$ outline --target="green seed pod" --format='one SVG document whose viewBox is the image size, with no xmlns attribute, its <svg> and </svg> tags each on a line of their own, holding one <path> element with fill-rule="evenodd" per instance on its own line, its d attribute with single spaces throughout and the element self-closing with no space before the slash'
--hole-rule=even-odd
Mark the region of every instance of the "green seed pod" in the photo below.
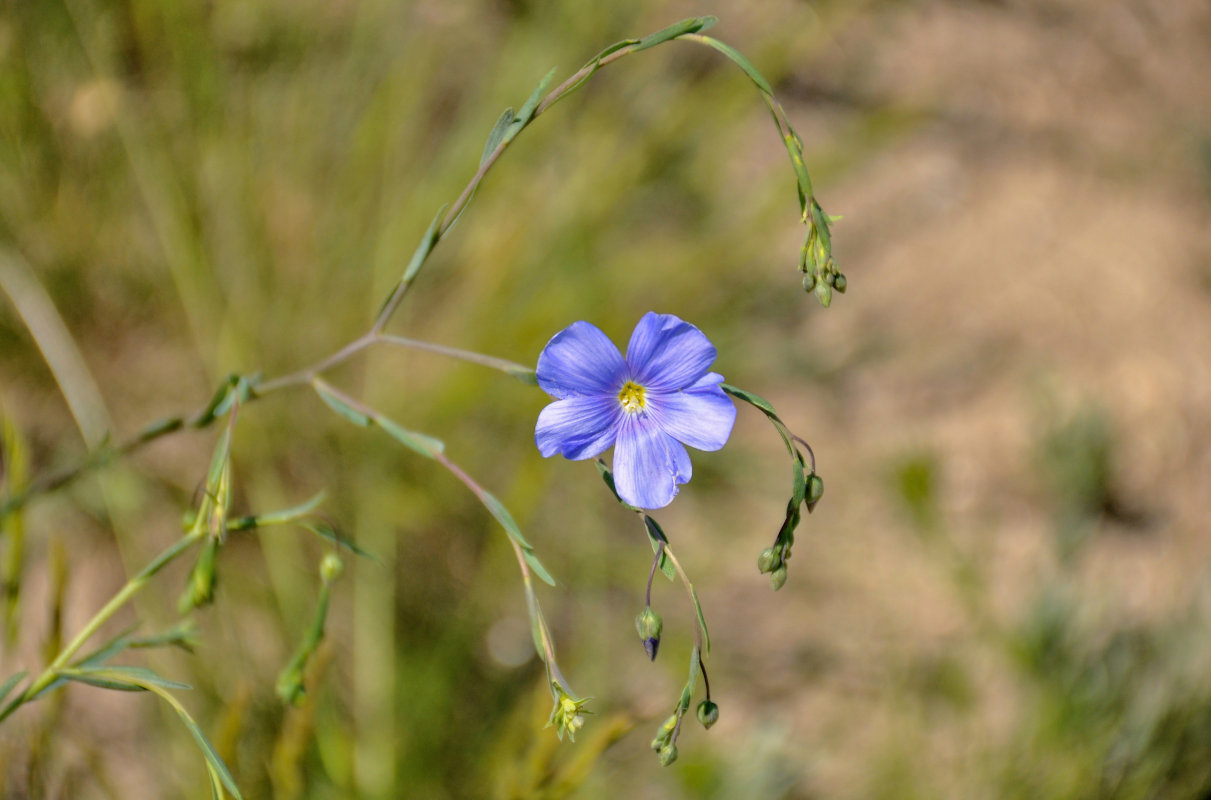
<svg viewBox="0 0 1211 800">
<path fill-rule="evenodd" d="M 711 728 L 718 720 L 719 716 L 719 706 L 709 699 L 699 703 L 696 712 L 699 722 L 707 729 Z"/>
<path fill-rule="evenodd" d="M 774 548 L 766 548 L 759 556 L 757 563 L 760 573 L 764 574 L 772 572 L 781 566 L 781 557 L 778 551 Z"/>
<path fill-rule="evenodd" d="M 785 565 L 781 565 L 770 575 L 771 584 L 772 588 L 776 591 L 782 588 L 787 579 L 787 569 Z"/>
<path fill-rule="evenodd" d="M 324 557 L 321 563 L 320 570 L 321 578 L 325 584 L 330 584 L 336 580 L 343 573 L 344 565 L 342 559 L 334 553 L 328 553 Z"/>
<path fill-rule="evenodd" d="M 808 478 L 805 495 L 805 502 L 809 512 L 813 510 L 815 506 L 821 498 L 824 490 L 822 479 L 813 472 Z"/>
</svg>

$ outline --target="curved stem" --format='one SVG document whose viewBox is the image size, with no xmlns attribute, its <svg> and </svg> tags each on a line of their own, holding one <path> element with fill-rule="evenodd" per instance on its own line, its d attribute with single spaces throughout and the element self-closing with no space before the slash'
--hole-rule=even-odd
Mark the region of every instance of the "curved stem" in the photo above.
<svg viewBox="0 0 1211 800">
<path fill-rule="evenodd" d="M 429 342 L 388 334 L 378 334 L 375 340 L 388 344 L 440 354 L 452 358 L 477 364 L 504 372 L 525 382 L 536 383 L 534 369 L 519 363 L 478 353 Z"/>
<path fill-rule="evenodd" d="M 701 607 L 691 581 L 668 543 L 664 541 L 662 545 L 665 553 L 673 565 L 686 590 L 695 611 L 696 618 L 694 628 L 695 646 L 701 654 L 704 650 L 703 625 L 702 620 Z"/>
</svg>

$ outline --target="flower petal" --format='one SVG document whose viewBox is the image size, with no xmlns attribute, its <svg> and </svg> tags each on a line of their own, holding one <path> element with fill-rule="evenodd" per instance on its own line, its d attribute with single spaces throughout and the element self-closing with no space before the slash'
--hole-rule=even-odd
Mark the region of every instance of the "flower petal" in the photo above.
<svg viewBox="0 0 1211 800">
<path fill-rule="evenodd" d="M 623 501 L 638 508 L 651 509 L 661 508 L 669 504 L 678 491 L 677 486 L 690 480 L 692 469 L 688 454 L 682 445 L 664 433 L 649 414 L 625 415 L 619 428 L 613 461 L 615 487 Z"/>
<path fill-rule="evenodd" d="M 716 349 L 699 329 L 673 315 L 661 315 L 650 311 L 638 322 L 628 345 L 626 360 L 634 380 L 649 389 L 674 391 L 686 388 L 701 378 L 716 358 Z"/>
<path fill-rule="evenodd" d="M 599 328 L 585 321 L 577 321 L 554 336 L 545 347 L 539 357 L 536 372 L 539 386 L 550 395 L 559 399 L 580 395 L 616 393 L 624 380 L 626 365 L 617 348 Z"/>
<path fill-rule="evenodd" d="M 650 393 L 647 398 L 647 410 L 665 433 L 680 442 L 700 450 L 713 451 L 723 447 L 730 435 L 737 415 L 735 404 L 718 385 L 724 379 L 717 373 L 709 373 L 691 387 L 681 392 L 661 393 Z"/>
<path fill-rule="evenodd" d="M 559 453 L 572 460 L 578 460 L 595 457 L 614 444 L 623 412 L 616 398 L 605 396 L 575 396 L 559 400 L 548 405 L 540 412 L 535 432 L 536 445 L 545 458 Z"/>
</svg>

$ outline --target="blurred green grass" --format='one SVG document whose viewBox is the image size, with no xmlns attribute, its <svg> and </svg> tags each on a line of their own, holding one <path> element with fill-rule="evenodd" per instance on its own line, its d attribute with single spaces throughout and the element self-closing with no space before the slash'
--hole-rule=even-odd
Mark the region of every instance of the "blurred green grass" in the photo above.
<svg viewBox="0 0 1211 800">
<path fill-rule="evenodd" d="M 281 374 L 320 358 L 363 331 L 437 209 L 465 185 L 500 109 L 519 104 L 553 64 L 566 75 L 607 44 L 697 13 L 721 13 L 717 35 L 737 46 L 768 76 L 808 141 L 808 161 L 826 209 L 848 215 L 834 233 L 853 290 L 825 313 L 799 291 L 794 267 L 801 231 L 785 154 L 744 76 L 707 52 L 677 42 L 618 62 L 527 130 L 497 166 L 400 311 L 393 330 L 530 364 L 555 330 L 587 318 L 621 341 L 644 310 L 678 313 L 711 335 L 729 381 L 771 396 L 792 426 L 816 443 L 829 492 L 804 531 L 788 589 L 772 596 L 751 562 L 779 525 L 786 474 L 772 433 L 746 417 L 726 452 L 695 456 L 695 479 L 661 520 L 696 578 L 716 634 L 713 681 L 724 719 L 710 734 L 687 730 L 676 767 L 659 770 L 646 744 L 679 687 L 691 620 L 676 591 L 655 588 L 667 629 L 657 666 L 647 664 L 632 629 L 651 555 L 641 530 L 604 493 L 592 467 L 539 459 L 531 433 L 543 396 L 505 377 L 422 353 L 376 352 L 334 373 L 333 380 L 407 426 L 444 438 L 451 454 L 509 506 L 561 585 L 541 592 L 567 674 L 598 712 L 574 746 L 554 743 L 536 659 L 517 666 L 494 655 L 529 646 L 520 583 L 503 535 L 458 482 L 372 433 L 347 426 L 307 392 L 260 401 L 241 417 L 234 454 L 240 511 L 285 507 L 325 488 L 327 513 L 384 562 L 356 561 L 337 588 L 329 634 L 306 708 L 283 711 L 272 686 L 314 607 L 320 545 L 288 530 L 232 539 L 221 554 L 219 602 L 200 616 L 203 644 L 196 654 L 148 654 L 155 668 L 198 687 L 184 699 L 222 750 L 248 797 L 913 797 L 1199 797 L 1207 793 L 1207 692 L 1198 679 L 1207 612 L 1199 598 L 1161 620 L 1123 621 L 1080 579 L 1080 559 L 1106 546 L 1107 503 L 1142 501 L 1120 478 L 1132 437 L 1115 438 L 1114 407 L 1028 425 L 1021 474 L 960 514 L 970 453 L 910 419 L 922 396 L 956 419 L 1004 374 L 991 346 L 940 367 L 918 350 L 954 346 L 951 329 L 930 341 L 930 289 L 963 284 L 914 250 L 907 270 L 850 269 L 850 255 L 872 264 L 911 238 L 923 214 L 948 219 L 945 180 L 923 200 L 866 220 L 828 202 L 835 182 L 884 188 L 929 159 L 914 136 L 946 124 L 947 147 L 980 145 L 981 127 L 936 98 L 872 93 L 873 53 L 918 6 L 957 20 L 985 14 L 1011 27 L 1031 15 L 990 4 L 754 2 L 737 11 L 675 2 L 576 4 L 516 2 L 67 2 L 0 6 L 0 242 L 23 254 L 67 321 L 119 432 L 198 405 L 228 371 Z M 171 539 L 206 467 L 211 435 L 186 433 L 30 509 L 19 656 L 35 652 L 52 628 L 45 616 L 55 546 L 68 551 L 67 626 L 78 625 L 121 580 Z M 13 796 L 112 797 L 195 796 L 203 763 L 173 716 L 147 700 L 77 690 L 22 713 L 30 736 L 0 738 L 0 785 Z M 0 401 L 27 441 L 35 471 L 71 463 L 84 453 L 56 383 L 16 314 L 0 311 Z M 1032 582 L 1003 577 L 994 542 L 1009 537 L 1018 512 L 1051 537 Z M 159 582 L 137 605 L 150 627 L 171 622 L 184 569 Z M 911 405 L 888 423 L 876 385 L 896 387 Z M 851 188 L 852 207 L 873 207 Z"/>
</svg>

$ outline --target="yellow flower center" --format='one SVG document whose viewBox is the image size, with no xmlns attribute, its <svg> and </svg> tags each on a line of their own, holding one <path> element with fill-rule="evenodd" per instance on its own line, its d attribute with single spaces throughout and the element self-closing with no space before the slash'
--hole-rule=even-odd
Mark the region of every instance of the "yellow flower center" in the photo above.
<svg viewBox="0 0 1211 800">
<path fill-rule="evenodd" d="M 643 410 L 645 403 L 645 391 L 643 387 L 631 381 L 627 381 L 620 390 L 618 397 L 621 404 L 624 410 L 630 413 L 637 413 Z"/>
</svg>

